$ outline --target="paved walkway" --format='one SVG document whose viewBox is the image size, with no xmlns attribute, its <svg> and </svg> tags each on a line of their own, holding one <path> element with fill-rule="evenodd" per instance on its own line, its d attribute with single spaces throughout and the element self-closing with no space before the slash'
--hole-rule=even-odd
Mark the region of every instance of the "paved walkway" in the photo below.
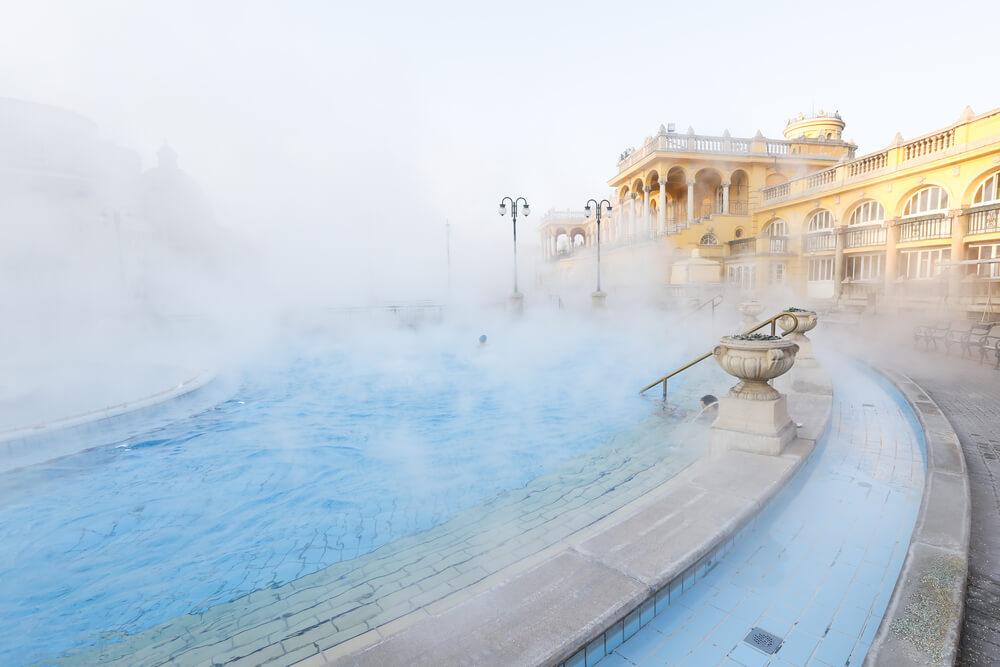
<svg viewBox="0 0 1000 667">
<path fill-rule="evenodd" d="M 906 373 L 930 395 L 946 415 L 960 439 L 969 472 L 972 506 L 969 574 L 964 624 L 960 646 L 959 663 L 966 665 L 1000 665 L 1000 371 L 938 352 L 920 353 L 919 362 L 898 370 Z"/>
<path fill-rule="evenodd" d="M 750 533 L 742 536 L 714 570 L 644 627 L 616 648 L 600 665 L 758 666 L 768 664 L 786 666 L 837 666 L 862 663 L 886 609 L 908 547 L 921 500 L 925 473 L 924 450 L 915 419 L 901 396 L 871 375 L 845 363 L 829 363 L 835 390 L 830 432 L 802 471 L 757 518 Z M 784 639 L 776 654 L 768 655 L 743 641 L 755 626 Z"/>
</svg>

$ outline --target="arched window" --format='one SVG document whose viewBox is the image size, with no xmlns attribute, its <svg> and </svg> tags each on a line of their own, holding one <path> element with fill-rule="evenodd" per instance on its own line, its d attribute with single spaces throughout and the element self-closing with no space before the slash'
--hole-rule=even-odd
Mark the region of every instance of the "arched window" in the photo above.
<svg viewBox="0 0 1000 667">
<path fill-rule="evenodd" d="M 817 210 L 810 218 L 808 224 L 808 230 L 810 233 L 828 231 L 833 228 L 833 221 L 832 214 L 827 210 Z"/>
<path fill-rule="evenodd" d="M 903 217 L 909 217 L 925 215 L 947 210 L 948 206 L 948 194 L 944 189 L 938 186 L 928 186 L 919 190 L 910 197 L 905 206 L 903 212 Z"/>
<path fill-rule="evenodd" d="M 735 231 L 735 238 L 738 239 L 743 238 L 744 234 L 744 230 L 742 227 L 738 227 Z"/>
<path fill-rule="evenodd" d="M 878 223 L 882 223 L 885 218 L 885 214 L 883 206 L 879 203 L 873 200 L 869 200 L 862 203 L 853 210 L 849 219 L 849 226 Z"/>
<path fill-rule="evenodd" d="M 973 200 L 973 205 L 978 205 L 992 203 L 1000 201 L 1000 172 L 996 172 L 984 180 L 982 184 L 976 190 Z"/>
<path fill-rule="evenodd" d="M 699 244 L 707 246 L 715 246 L 720 244 L 716 236 L 712 233 L 707 233 L 700 238 Z"/>
<path fill-rule="evenodd" d="M 784 220 L 778 219 L 774 219 L 767 227 L 765 231 L 768 237 L 784 237 L 788 236 L 788 229 L 787 224 Z"/>
</svg>

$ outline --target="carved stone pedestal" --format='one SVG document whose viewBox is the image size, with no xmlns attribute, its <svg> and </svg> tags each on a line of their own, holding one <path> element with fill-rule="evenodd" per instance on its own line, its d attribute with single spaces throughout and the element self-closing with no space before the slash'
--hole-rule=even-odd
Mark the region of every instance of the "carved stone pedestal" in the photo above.
<svg viewBox="0 0 1000 667">
<path fill-rule="evenodd" d="M 770 455 L 780 455 L 784 449 L 796 436 L 796 428 L 788 414 L 786 396 L 780 395 L 776 399 L 765 401 L 752 401 L 729 396 L 720 397 L 719 415 L 712 427 L 710 439 L 712 452 L 739 450 Z"/>
</svg>

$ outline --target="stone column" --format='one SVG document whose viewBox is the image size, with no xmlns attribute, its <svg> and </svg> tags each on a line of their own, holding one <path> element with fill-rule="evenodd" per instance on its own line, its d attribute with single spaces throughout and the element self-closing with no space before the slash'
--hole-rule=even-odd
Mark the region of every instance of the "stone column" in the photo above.
<svg viewBox="0 0 1000 667">
<path fill-rule="evenodd" d="M 629 212 L 629 222 L 626 236 L 628 241 L 630 241 L 635 237 L 636 217 L 636 200 L 637 196 L 635 192 L 630 193 Z"/>
<path fill-rule="evenodd" d="M 651 190 L 650 185 L 645 185 L 642 197 L 642 216 L 641 224 L 643 229 L 640 234 L 641 238 L 649 238 L 649 194 Z"/>
<path fill-rule="evenodd" d="M 884 291 L 885 299 L 891 306 L 895 299 L 895 284 L 898 269 L 897 264 L 898 258 L 896 248 L 896 241 L 898 229 L 893 223 L 893 221 L 886 221 L 886 237 L 884 271 Z"/>
<path fill-rule="evenodd" d="M 834 227 L 835 241 L 835 246 L 834 283 L 834 290 L 833 297 L 835 301 L 839 301 L 842 291 L 842 284 L 844 269 L 844 252 L 846 227 Z"/>
<path fill-rule="evenodd" d="M 730 202 L 729 196 L 730 194 L 730 183 L 725 181 L 722 185 L 723 192 L 722 209 L 722 213 L 727 215 L 729 214 Z"/>
<path fill-rule="evenodd" d="M 960 215 L 960 211 L 956 211 L 951 221 L 951 263 L 965 261 L 965 245 L 964 240 L 967 217 Z M 956 308 L 960 306 L 963 272 L 964 266 L 954 265 L 949 268 L 948 285 L 948 300 L 952 307 Z"/>
<path fill-rule="evenodd" d="M 666 183 L 665 179 L 661 179 L 659 185 L 659 190 L 658 225 L 658 233 L 661 235 L 665 233 L 666 229 L 666 210 L 667 204 L 666 187 Z"/>
<path fill-rule="evenodd" d="M 692 178 L 687 181 L 687 220 L 689 224 L 694 218 L 694 190 L 695 182 Z"/>
</svg>

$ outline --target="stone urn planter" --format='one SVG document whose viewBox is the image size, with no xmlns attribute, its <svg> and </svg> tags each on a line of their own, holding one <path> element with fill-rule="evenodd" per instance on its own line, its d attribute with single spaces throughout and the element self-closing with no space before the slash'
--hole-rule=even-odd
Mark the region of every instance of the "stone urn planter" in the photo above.
<svg viewBox="0 0 1000 667">
<path fill-rule="evenodd" d="M 794 314 L 794 318 L 786 315 L 778 318 L 776 323 L 787 335 L 788 339 L 796 343 L 800 348 L 797 356 L 798 366 L 803 368 L 817 366 L 812 350 L 811 341 L 805 334 L 815 328 L 818 322 L 817 314 L 813 311 L 791 307 L 784 311 Z"/>
<path fill-rule="evenodd" d="M 799 334 L 804 334 L 814 329 L 817 324 L 817 315 L 815 311 L 808 310 L 791 307 L 784 311 L 791 313 L 796 317 L 790 317 L 786 315 L 778 318 L 776 323 L 783 331 L 790 335 Z"/>
<path fill-rule="evenodd" d="M 779 337 L 762 334 L 724 336 L 712 353 L 723 370 L 741 380 L 719 399 L 719 414 L 710 431 L 710 445 L 712 453 L 722 453 L 729 450 L 739 450 L 768 455 L 780 455 L 788 444 L 795 438 L 796 428 L 788 413 L 786 397 L 768 383 L 790 370 L 794 364 L 798 347 L 794 342 Z"/>
<path fill-rule="evenodd" d="M 719 345 L 714 348 L 713 355 L 717 363 L 727 372 L 740 380 L 729 392 L 730 396 L 746 400 L 759 401 L 776 400 L 781 394 L 769 384 L 770 380 L 782 375 L 792 368 L 799 346 L 794 342 L 774 336 L 758 334 L 727 336 L 722 338 Z"/>
<path fill-rule="evenodd" d="M 749 327 L 757 323 L 760 313 L 763 311 L 764 305 L 757 301 L 748 301 L 739 303 L 737 308 L 743 317 L 742 322 L 745 327 Z"/>
</svg>

